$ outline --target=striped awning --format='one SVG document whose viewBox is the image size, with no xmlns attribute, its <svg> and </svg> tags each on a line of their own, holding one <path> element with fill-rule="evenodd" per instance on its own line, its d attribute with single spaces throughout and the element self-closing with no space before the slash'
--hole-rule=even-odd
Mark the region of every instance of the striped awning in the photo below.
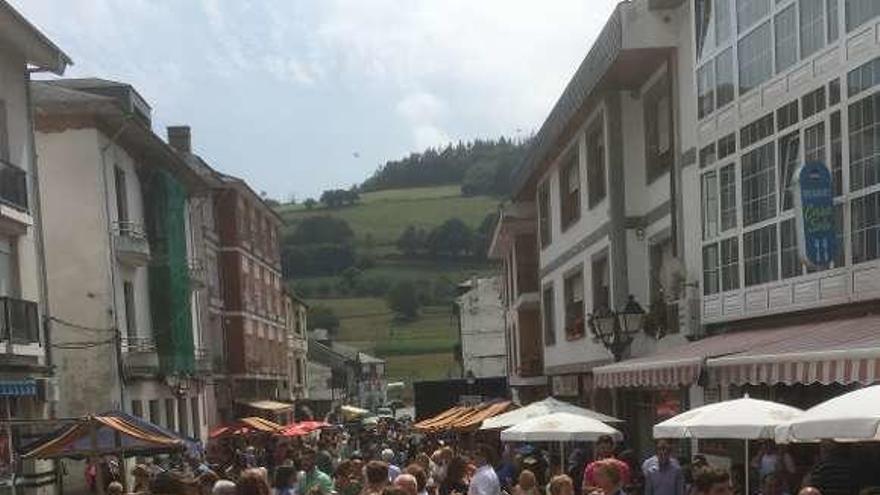
<svg viewBox="0 0 880 495">
<path fill-rule="evenodd" d="M 37 388 L 35 380 L 0 380 L 0 397 L 37 396 Z"/>
<path fill-rule="evenodd" d="M 505 412 L 510 409 L 512 402 L 505 400 L 488 401 L 475 406 L 457 406 L 447 410 L 431 418 L 419 422 L 414 425 L 415 429 L 422 432 L 461 431 L 467 431 L 477 429 L 485 420 Z"/>
<path fill-rule="evenodd" d="M 813 321 L 769 329 L 755 330 L 722 334 L 667 349 L 650 356 L 625 361 L 593 369 L 596 386 L 603 388 L 634 387 L 655 387 L 672 388 L 691 385 L 697 381 L 702 373 L 707 373 L 708 383 L 721 385 L 818 383 L 825 384 L 876 383 L 880 378 L 880 314 L 865 317 L 824 321 Z"/>
</svg>

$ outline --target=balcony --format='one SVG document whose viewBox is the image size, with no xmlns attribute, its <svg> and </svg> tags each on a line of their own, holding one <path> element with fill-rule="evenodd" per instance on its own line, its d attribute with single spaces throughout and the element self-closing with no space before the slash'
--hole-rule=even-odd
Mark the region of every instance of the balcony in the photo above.
<svg viewBox="0 0 880 495">
<path fill-rule="evenodd" d="M 144 266 L 149 262 L 150 256 L 150 251 L 148 239 L 143 225 L 135 222 L 125 221 L 123 222 L 115 222 L 113 226 L 114 240 L 114 244 L 116 255 L 120 262 L 132 266 Z"/>
<path fill-rule="evenodd" d="M 200 258 L 192 258 L 188 260 L 189 279 L 191 288 L 195 290 L 201 290 L 207 288 L 207 271 L 205 263 Z"/>
<path fill-rule="evenodd" d="M 147 337 L 123 337 L 121 340 L 121 346 L 124 370 L 126 377 L 130 378 L 135 377 L 152 377 L 159 373 L 159 359 L 154 339 Z"/>
<path fill-rule="evenodd" d="M 28 211 L 27 175 L 25 171 L 0 158 L 0 204 L 4 204 L 23 211 Z"/>
<path fill-rule="evenodd" d="M 39 316 L 37 303 L 8 297 L 0 297 L 0 332 L 2 332 L 2 338 L 16 344 L 30 344 L 39 342 Z"/>
</svg>

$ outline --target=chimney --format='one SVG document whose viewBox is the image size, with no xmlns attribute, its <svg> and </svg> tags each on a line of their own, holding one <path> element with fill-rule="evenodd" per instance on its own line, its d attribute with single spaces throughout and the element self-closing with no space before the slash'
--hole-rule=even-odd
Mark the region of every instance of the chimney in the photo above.
<svg viewBox="0 0 880 495">
<path fill-rule="evenodd" d="M 189 126 L 167 126 L 168 144 L 180 153 L 191 153 L 191 131 Z"/>
</svg>

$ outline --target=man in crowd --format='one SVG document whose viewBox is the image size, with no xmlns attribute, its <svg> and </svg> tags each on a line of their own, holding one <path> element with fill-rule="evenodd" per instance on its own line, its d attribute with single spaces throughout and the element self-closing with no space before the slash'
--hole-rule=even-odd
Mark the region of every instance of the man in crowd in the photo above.
<svg viewBox="0 0 880 495">
<path fill-rule="evenodd" d="M 671 456 L 672 448 L 669 442 L 664 439 L 659 439 L 656 445 L 656 454 L 645 461 L 642 466 L 642 470 L 645 480 L 644 495 L 684 495 L 684 476 L 678 461 Z"/>
<path fill-rule="evenodd" d="M 396 465 L 394 463 L 395 454 L 393 450 L 388 447 L 381 452 L 381 456 L 382 460 L 388 465 L 388 478 L 389 482 L 393 482 L 401 473 L 401 469 Z"/>
<path fill-rule="evenodd" d="M 315 461 L 316 453 L 314 449 L 309 448 L 305 448 L 301 451 L 300 458 L 300 467 L 304 473 L 298 484 L 297 494 L 309 494 L 313 488 L 318 487 L 322 493 L 328 494 L 333 491 L 333 482 L 329 475 L 321 471 L 317 466 Z"/>
<path fill-rule="evenodd" d="M 366 485 L 360 494 L 365 495 L 372 495 L 381 494 L 388 485 L 389 481 L 388 466 L 385 462 L 377 461 L 369 461 L 364 468 L 366 481 Z"/>
<path fill-rule="evenodd" d="M 393 483 L 394 487 L 400 489 L 408 495 L 418 495 L 418 483 L 416 479 L 413 475 L 409 474 L 401 474 L 395 479 Z"/>
<path fill-rule="evenodd" d="M 477 449 L 474 459 L 477 469 L 471 481 L 467 495 L 501 495 L 501 490 L 500 483 L 497 475 L 492 465 L 493 452 L 487 445 L 480 445 Z"/>
<path fill-rule="evenodd" d="M 694 474 L 694 493 L 697 495 L 733 495 L 730 476 L 728 472 L 718 468 L 706 467 L 698 470 Z"/>
</svg>

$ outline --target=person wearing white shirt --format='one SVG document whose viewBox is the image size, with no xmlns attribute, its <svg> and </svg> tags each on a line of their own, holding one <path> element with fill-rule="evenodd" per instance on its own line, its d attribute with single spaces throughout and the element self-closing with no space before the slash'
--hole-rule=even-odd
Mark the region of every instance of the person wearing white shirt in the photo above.
<svg viewBox="0 0 880 495">
<path fill-rule="evenodd" d="M 468 491 L 468 495 L 501 495 L 501 490 L 500 483 L 497 475 L 489 460 L 492 458 L 492 451 L 488 446 L 482 445 L 477 448 L 477 452 L 475 456 L 475 463 L 479 466 L 470 483 Z"/>
</svg>

